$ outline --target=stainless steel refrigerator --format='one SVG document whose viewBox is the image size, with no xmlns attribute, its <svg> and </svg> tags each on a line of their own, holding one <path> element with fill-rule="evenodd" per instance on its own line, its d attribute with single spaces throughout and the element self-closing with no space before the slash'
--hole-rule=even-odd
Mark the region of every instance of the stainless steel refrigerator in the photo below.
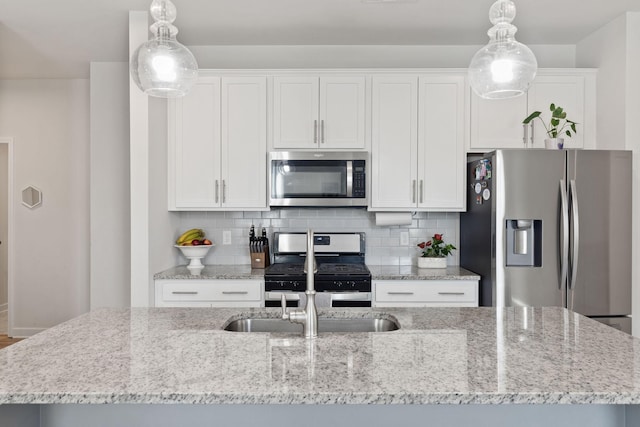
<svg viewBox="0 0 640 427">
<path fill-rule="evenodd" d="M 631 332 L 631 289 L 632 157 L 629 151 L 515 149 L 494 151 L 468 160 L 467 211 L 460 216 L 460 265 L 481 275 L 480 304 L 484 306 L 563 306 L 627 332 Z"/>
</svg>

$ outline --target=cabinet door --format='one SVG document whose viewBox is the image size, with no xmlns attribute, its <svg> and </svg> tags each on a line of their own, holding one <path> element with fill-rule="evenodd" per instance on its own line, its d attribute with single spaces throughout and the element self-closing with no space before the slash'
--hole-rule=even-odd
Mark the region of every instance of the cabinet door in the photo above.
<svg viewBox="0 0 640 427">
<path fill-rule="evenodd" d="M 324 149 L 365 149 L 365 106 L 366 80 L 364 76 L 356 76 L 354 77 L 321 77 L 320 82 L 319 148 Z"/>
<path fill-rule="evenodd" d="M 528 92 L 528 108 L 529 112 L 541 111 L 543 120 L 548 124 L 551 114 L 549 107 L 551 103 L 561 106 L 567 113 L 567 118 L 578 123 L 576 134 L 570 138 L 564 136 L 565 148 L 583 148 L 585 131 L 585 76 L 538 76 Z M 544 139 L 548 138 L 545 128 L 537 118 L 533 123 L 534 129 L 533 148 L 545 148 Z"/>
<path fill-rule="evenodd" d="M 374 76 L 372 86 L 372 132 L 371 171 L 371 207 L 389 210 L 412 209 L 417 206 L 417 136 L 418 78 L 410 76 Z"/>
<path fill-rule="evenodd" d="M 464 155 L 465 115 L 465 76 L 420 76 L 418 148 L 418 207 L 431 210 L 460 211 L 465 209 L 466 160 Z"/>
<path fill-rule="evenodd" d="M 169 182 L 169 210 L 185 208 L 210 208 L 219 206 L 220 164 L 219 160 L 220 144 L 220 79 L 215 77 L 202 77 L 185 97 L 172 100 L 168 102 Z"/>
<path fill-rule="evenodd" d="M 525 95 L 513 98 L 493 100 L 482 99 L 471 90 L 471 119 L 470 148 L 474 150 L 480 150 L 489 151 L 496 148 L 526 148 L 522 122 L 527 116 L 527 96 Z"/>
<path fill-rule="evenodd" d="M 297 76 L 278 76 L 273 78 L 273 146 L 278 149 L 295 148 L 316 148 L 318 144 L 319 125 L 318 121 L 319 101 L 319 77 Z"/>
<path fill-rule="evenodd" d="M 266 209 L 266 160 L 267 156 L 266 139 L 266 77 L 223 77 L 222 82 L 222 140 L 221 159 L 222 175 L 221 202 L 223 208 Z"/>
</svg>

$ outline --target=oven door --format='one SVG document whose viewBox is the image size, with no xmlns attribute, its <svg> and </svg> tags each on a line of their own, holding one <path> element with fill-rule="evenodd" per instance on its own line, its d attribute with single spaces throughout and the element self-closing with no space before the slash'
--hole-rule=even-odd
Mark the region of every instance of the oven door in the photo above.
<svg viewBox="0 0 640 427">
<path fill-rule="evenodd" d="M 332 307 L 371 307 L 372 296 L 371 292 L 318 292 L 316 300 L 318 308 L 329 306 Z M 287 303 L 287 307 L 302 308 L 306 305 L 306 295 L 302 292 L 274 291 L 267 291 L 265 294 L 265 307 L 281 307 L 281 297 L 284 293 Z"/>
</svg>

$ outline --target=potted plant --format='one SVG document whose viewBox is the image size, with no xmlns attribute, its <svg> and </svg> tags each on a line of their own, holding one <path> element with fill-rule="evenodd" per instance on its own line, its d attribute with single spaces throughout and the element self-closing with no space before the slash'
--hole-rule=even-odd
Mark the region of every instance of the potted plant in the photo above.
<svg viewBox="0 0 640 427">
<path fill-rule="evenodd" d="M 421 250 L 421 255 L 418 259 L 418 268 L 446 268 L 447 264 L 446 257 L 452 253 L 452 251 L 456 249 L 452 244 L 445 244 L 443 240 L 443 234 L 437 233 L 433 235 L 432 239 L 426 242 L 422 242 L 417 245 Z"/>
<path fill-rule="evenodd" d="M 566 118 L 567 114 L 563 109 L 563 108 L 553 103 L 550 104 L 551 117 L 548 124 L 542 119 L 540 111 L 535 111 L 522 121 L 526 125 L 536 118 L 537 118 L 541 121 L 549 138 L 545 139 L 545 144 L 546 148 L 557 148 L 562 149 L 564 145 L 564 138 L 560 137 L 565 135 L 569 137 L 576 133 L 576 125 L 579 124 Z"/>
</svg>

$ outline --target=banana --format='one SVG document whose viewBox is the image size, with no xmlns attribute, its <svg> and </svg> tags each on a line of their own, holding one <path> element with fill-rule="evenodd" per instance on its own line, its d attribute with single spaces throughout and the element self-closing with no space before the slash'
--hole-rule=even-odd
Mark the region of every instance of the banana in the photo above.
<svg viewBox="0 0 640 427">
<path fill-rule="evenodd" d="M 205 233 L 202 229 L 194 228 L 184 232 L 176 241 L 176 244 L 181 245 L 188 243 L 195 239 L 201 240 L 205 237 Z"/>
</svg>

